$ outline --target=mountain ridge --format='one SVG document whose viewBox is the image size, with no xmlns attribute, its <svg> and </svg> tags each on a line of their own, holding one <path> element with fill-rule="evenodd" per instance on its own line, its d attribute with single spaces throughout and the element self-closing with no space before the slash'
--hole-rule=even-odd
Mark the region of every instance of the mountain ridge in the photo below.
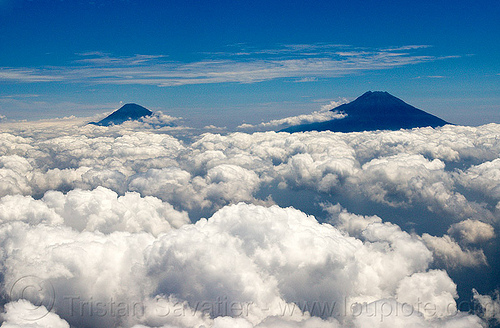
<svg viewBox="0 0 500 328">
<path fill-rule="evenodd" d="M 351 102 L 340 106 L 330 110 L 348 114 L 344 118 L 292 126 L 279 131 L 282 132 L 288 132 L 323 131 L 327 130 L 337 132 L 356 132 L 380 130 L 392 130 L 407 129 L 430 126 L 437 127 L 450 124 L 438 117 L 410 105 L 385 91 L 368 91 Z"/>
<path fill-rule="evenodd" d="M 97 122 L 92 122 L 88 123 L 101 126 L 118 125 L 130 120 L 137 120 L 143 117 L 150 116 L 154 113 L 153 112 L 144 107 L 134 103 L 127 103 L 120 108 L 109 115 L 103 119 Z"/>
</svg>

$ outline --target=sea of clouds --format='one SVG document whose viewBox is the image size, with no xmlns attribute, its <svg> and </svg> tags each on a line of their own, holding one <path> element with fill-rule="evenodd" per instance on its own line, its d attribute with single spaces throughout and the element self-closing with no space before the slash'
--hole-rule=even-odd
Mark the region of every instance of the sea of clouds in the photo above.
<svg viewBox="0 0 500 328">
<path fill-rule="evenodd" d="M 2 328 L 25 327 L 384 327 L 478 327 L 497 324 L 500 319 L 499 277 L 500 179 L 500 124 L 491 124 L 478 127 L 449 126 L 408 130 L 353 133 L 312 132 L 291 134 L 271 132 L 201 133 L 180 127 L 158 128 L 145 122 L 103 127 L 61 121 L 53 124 L 3 124 L 0 141 L 0 296 Z"/>
</svg>

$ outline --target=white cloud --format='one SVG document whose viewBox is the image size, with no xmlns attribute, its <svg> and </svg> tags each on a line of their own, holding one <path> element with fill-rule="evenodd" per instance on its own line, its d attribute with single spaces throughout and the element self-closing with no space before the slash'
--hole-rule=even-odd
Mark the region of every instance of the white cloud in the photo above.
<svg viewBox="0 0 500 328">
<path fill-rule="evenodd" d="M 500 293 L 498 289 L 494 292 L 493 296 L 487 295 L 482 295 L 478 293 L 474 288 L 473 290 L 473 296 L 474 300 L 478 302 L 482 310 L 481 316 L 487 320 L 493 320 L 496 324 L 500 323 Z"/>
<path fill-rule="evenodd" d="M 486 258 L 482 250 L 468 250 L 470 249 L 463 250 L 458 243 L 457 243 L 447 235 L 440 237 L 432 236 L 426 233 L 423 233 L 422 238 L 428 248 L 432 250 L 437 261 L 442 263 L 447 267 L 453 269 L 463 267 L 472 267 L 476 266 L 487 265 Z"/>
<path fill-rule="evenodd" d="M 32 190 L 29 185 L 28 178 L 29 173 L 33 168 L 27 160 L 17 155 L 13 155 L 9 156 L 2 156 L 0 159 L 0 175 L 1 179 L 0 188 L 0 195 L 17 194 L 19 193 L 24 194 L 30 194 Z"/>
<path fill-rule="evenodd" d="M 489 224 L 476 220 L 467 219 L 458 223 L 452 224 L 448 230 L 448 234 L 457 237 L 461 241 L 465 243 L 479 243 L 487 241 L 495 237 L 494 227 Z"/>
<path fill-rule="evenodd" d="M 498 223 L 495 170 L 500 147 L 500 126 L 424 128 L 411 130 L 352 133 L 313 132 L 293 134 L 272 132 L 215 134 L 209 133 L 183 140 L 167 134 L 167 130 L 133 126 L 122 128 L 41 123 L 1 125 L 0 143 L 0 271 L 4 278 L 0 290 L 6 302 L 10 288 L 21 276 L 34 275 L 52 284 L 56 292 L 55 314 L 72 325 L 98 327 L 225 326 L 298 327 L 387 326 L 479 326 L 480 318 L 460 312 L 449 317 L 447 309 L 455 309 L 456 288 L 445 269 L 482 270 L 489 259 L 479 247 L 486 241 L 495 245 L 494 228 Z M 412 315 L 383 318 L 332 310 L 332 304 L 366 304 L 372 310 L 411 304 Z M 97 315 L 98 308 L 76 316 L 74 310 L 91 303 L 110 308 L 110 300 L 125 305 L 139 304 L 136 313 Z M 213 306 L 219 296 L 240 307 L 248 306 L 248 314 L 242 317 Z M 415 310 L 418 299 L 437 307 L 434 315 Z M 159 315 L 166 308 L 190 315 Z M 307 209 L 318 205 L 318 217 L 309 216 Z M 74 296 L 77 307 L 72 310 L 66 296 Z M 280 207 L 272 204 L 287 203 L 304 210 Z M 416 224 L 414 232 L 403 224 L 411 219 Z M 192 312 L 202 302 L 209 308 Z M 394 223 L 401 216 L 401 227 Z M 439 226 L 425 225 L 437 221 Z"/>
<path fill-rule="evenodd" d="M 43 306 L 36 306 L 25 300 L 17 300 L 19 301 L 12 302 L 5 305 L 5 312 L 0 316 L 3 320 L 1 327 L 4 328 L 70 328 L 70 325 L 56 314 L 49 311 Z"/>
<path fill-rule="evenodd" d="M 101 186 L 92 191 L 72 190 L 65 195 L 59 192 L 51 191 L 46 193 L 42 200 L 50 208 L 63 217 L 66 225 L 78 230 L 99 231 L 106 233 L 117 231 L 139 232 L 144 231 L 150 233 L 155 236 L 161 233 L 168 231 L 172 228 L 177 228 L 189 222 L 188 213 L 176 211 L 169 203 L 163 203 L 157 198 L 149 196 L 141 198 L 139 194 L 127 192 L 124 196 L 119 196 L 114 192 Z"/>
<path fill-rule="evenodd" d="M 318 80 L 316 77 L 303 77 L 305 78 L 301 78 L 297 80 L 295 80 L 292 82 L 299 83 L 303 83 L 314 82 Z"/>
<path fill-rule="evenodd" d="M 17 134 L 3 134 L 0 149 L 4 149 L 3 166 L 0 170 L 5 179 L 0 184 L 0 190 L 4 195 L 16 193 L 41 197 L 46 190 L 66 190 L 75 188 L 92 189 L 103 186 L 121 194 L 127 191 L 136 191 L 168 201 L 183 210 L 206 209 L 208 216 L 223 205 L 240 201 L 257 202 L 256 196 L 263 187 L 278 184 L 281 188 L 308 189 L 318 192 L 336 192 L 350 198 L 362 195 L 368 200 L 398 208 L 425 207 L 433 213 L 453 217 L 451 224 L 468 218 L 490 222 L 498 215 L 484 204 L 470 199 L 458 191 L 457 185 L 464 186 L 476 193 L 478 188 L 465 182 L 463 171 L 451 172 L 447 165 L 458 166 L 473 161 L 491 161 L 493 154 L 500 152 L 500 145 L 488 136 L 497 134 L 498 125 L 489 125 L 479 128 L 452 126 L 439 129 L 424 128 L 415 130 L 338 134 L 329 132 L 296 134 L 257 133 L 252 135 L 240 133 L 223 135 L 207 134 L 185 143 L 167 134 L 182 135 L 186 130 L 174 128 L 144 130 L 144 124 L 108 128 L 104 127 L 71 125 L 70 129 L 63 124 L 49 125 L 6 125 L 6 131 Z M 224 181 L 214 180 L 217 165 L 232 165 L 234 174 L 226 176 Z M 492 190 L 488 195 L 494 196 L 494 179 L 489 179 Z M 249 183 L 243 184 L 237 179 L 244 178 Z"/>
<path fill-rule="evenodd" d="M 169 115 L 164 114 L 160 111 L 155 111 L 152 115 L 144 117 L 143 117 L 138 121 L 145 123 L 154 127 L 170 126 L 174 126 L 176 122 L 182 119 L 182 118 L 173 117 Z"/>
<path fill-rule="evenodd" d="M 13 81 L 30 83 L 35 82 L 48 82 L 61 81 L 65 79 L 64 77 L 57 72 L 47 70 L 33 69 L 26 69 L 14 68 L 2 67 L 0 70 L 0 80 L 7 81 Z"/>
<path fill-rule="evenodd" d="M 456 327 L 465 328 L 479 328 L 484 327 L 483 323 L 479 317 L 472 315 L 466 315 L 461 313 L 445 320 L 437 320 L 433 321 L 425 320 L 421 313 L 413 311 L 411 307 L 404 303 L 399 303 L 393 299 L 384 299 L 365 305 L 351 324 L 352 327 L 361 328 L 367 327 L 384 328 L 426 327 L 441 327 L 452 328 Z"/>
<path fill-rule="evenodd" d="M 360 186 L 370 188 L 363 190 L 374 200 L 392 206 L 401 206 L 405 204 L 421 197 L 425 197 L 434 200 L 448 202 L 450 197 L 446 192 L 450 189 L 444 184 L 451 184 L 450 180 L 444 171 L 445 164 L 438 159 L 430 161 L 425 158 L 421 155 L 411 155 L 403 153 L 389 157 L 383 157 L 374 159 L 363 165 L 362 172 L 357 181 L 353 181 L 353 183 Z M 428 187 L 426 191 L 423 186 Z M 444 194 L 439 197 L 437 194 Z"/>
<path fill-rule="evenodd" d="M 321 106 L 321 110 L 313 112 L 309 114 L 305 114 L 273 120 L 254 125 L 245 123 L 238 126 L 239 129 L 254 131 L 279 130 L 290 126 L 295 125 L 327 121 L 335 119 L 341 119 L 346 117 L 346 114 L 331 110 L 347 102 L 346 98 L 338 101 L 331 101 L 328 104 Z"/>
<path fill-rule="evenodd" d="M 324 112 L 329 111 L 341 105 L 345 104 L 349 102 L 346 98 L 342 98 L 336 101 L 334 100 L 332 100 L 327 104 L 321 106 L 321 108 L 320 112 Z"/>
<path fill-rule="evenodd" d="M 463 185 L 487 196 L 497 201 L 500 201 L 500 159 L 497 158 L 493 160 L 485 162 L 469 168 L 465 171 L 460 173 L 459 180 Z"/>
<path fill-rule="evenodd" d="M 37 225 L 11 221 L 0 226 L 2 256 L 0 265 L 4 268 L 5 286 L 18 285 L 20 276 L 33 275 L 54 287 L 56 313 L 72 325 L 90 324 L 94 327 L 131 326 L 139 323 L 148 326 L 174 325 L 184 327 L 201 324 L 215 327 L 226 324 L 273 326 L 280 321 L 291 326 L 334 326 L 357 319 L 350 305 L 402 297 L 409 293 L 435 305 L 440 311 L 426 319 L 431 323 L 455 318 L 443 312 L 445 307 L 454 307 L 455 286 L 444 271 L 426 271 L 431 258 L 430 253 L 419 239 L 402 231 L 396 225 L 377 223 L 369 224 L 362 232 L 363 240 L 347 236 L 329 224 L 320 224 L 314 218 L 292 208 L 264 207 L 241 203 L 223 208 L 208 220 L 204 219 L 157 236 L 142 232 L 134 233 L 116 232 L 106 235 L 90 231 L 79 232 L 64 226 Z M 315 302 L 319 305 L 335 304 L 339 307 L 330 312 L 311 307 Z M 111 310 L 111 301 L 124 309 L 122 315 Z M 70 205 L 75 210 L 88 202 Z M 419 291 L 422 283 L 426 285 L 426 291 Z M 321 316 L 323 320 L 309 316 Z"/>
<path fill-rule="evenodd" d="M 385 69 L 438 60 L 438 56 L 424 56 L 410 53 L 414 50 L 420 48 L 415 46 L 383 49 L 356 48 L 351 46 L 321 44 L 319 45 L 289 45 L 282 48 L 245 52 L 244 56 L 235 56 L 235 52 L 211 54 L 210 58 L 190 63 L 183 63 L 164 60 L 163 55 L 137 55 L 130 57 L 113 57 L 107 54 L 97 52 L 81 54 L 85 58 L 77 60 L 72 66 L 60 67 L 48 67 L 41 69 L 0 67 L 0 80 L 30 83 L 60 81 L 71 83 L 135 84 L 144 85 L 173 86 L 193 84 L 220 83 L 234 82 L 241 83 L 251 83 L 281 78 L 294 78 L 305 81 L 320 77 L 328 78 L 353 74 L 363 71 Z"/>
<path fill-rule="evenodd" d="M 364 232 L 370 224 L 377 223 L 382 223 L 382 219 L 377 216 L 363 216 L 350 213 L 339 204 L 334 205 L 328 204 L 323 204 L 323 207 L 331 216 L 329 220 L 330 223 L 340 229 L 347 232 L 348 234 L 357 238 L 362 238 Z"/>
<path fill-rule="evenodd" d="M 450 278 L 445 271 L 438 270 L 434 270 L 426 273 L 415 273 L 401 280 L 397 292 L 397 298 L 399 302 L 412 305 L 416 310 L 418 307 L 425 318 L 441 318 L 456 314 L 457 310 L 454 299 L 458 297 L 456 290 L 456 285 Z M 428 306 L 430 304 L 433 306 Z"/>
<path fill-rule="evenodd" d="M 87 191 L 76 189 L 70 191 L 66 194 L 56 191 L 48 191 L 41 200 L 35 200 L 29 196 L 9 195 L 0 199 L 0 223 L 20 221 L 34 225 L 42 224 L 55 225 L 64 225 L 79 231 L 98 231 L 104 233 L 111 233 L 117 231 L 138 232 L 142 231 L 150 233 L 155 236 L 181 226 L 190 222 L 186 212 L 176 211 L 169 203 L 163 203 L 160 199 L 149 196 L 142 198 L 138 193 L 128 192 L 120 197 L 113 191 L 103 187 L 99 187 L 91 191 Z"/>
<path fill-rule="evenodd" d="M 284 128 L 289 126 L 310 123 L 327 121 L 335 119 L 342 119 L 347 115 L 336 112 L 329 112 L 331 111 L 323 112 L 315 111 L 310 114 L 306 114 L 279 119 L 254 125 L 248 124 L 243 124 L 237 127 L 243 129 L 252 129 L 261 131 L 264 130 L 272 130 Z"/>
</svg>

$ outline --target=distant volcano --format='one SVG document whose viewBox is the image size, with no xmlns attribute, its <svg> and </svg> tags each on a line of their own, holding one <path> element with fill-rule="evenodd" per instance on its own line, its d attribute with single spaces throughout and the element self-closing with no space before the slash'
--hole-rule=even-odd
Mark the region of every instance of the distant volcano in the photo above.
<svg viewBox="0 0 500 328">
<path fill-rule="evenodd" d="M 133 120 L 137 120 L 143 117 L 149 116 L 153 114 L 153 112 L 139 105 L 132 103 L 128 103 L 130 104 L 126 104 L 117 110 L 98 122 L 92 122 L 88 123 L 102 126 L 116 125 L 124 123 L 126 121 Z"/>
<path fill-rule="evenodd" d="M 292 126 L 282 130 L 283 132 L 325 131 L 328 130 L 338 132 L 353 132 L 383 130 L 390 130 L 409 129 L 419 127 L 437 127 L 445 125 L 449 123 L 437 117 L 410 105 L 386 92 L 378 91 L 373 92 L 368 91 L 350 103 L 342 105 L 331 110 L 347 114 L 344 118 L 321 122 Z"/>
</svg>

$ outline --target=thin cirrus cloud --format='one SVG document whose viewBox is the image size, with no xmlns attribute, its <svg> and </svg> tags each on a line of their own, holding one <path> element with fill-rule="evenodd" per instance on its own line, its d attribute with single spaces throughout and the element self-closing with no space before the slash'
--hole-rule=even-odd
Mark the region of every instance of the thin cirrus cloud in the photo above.
<svg viewBox="0 0 500 328">
<path fill-rule="evenodd" d="M 210 53 L 204 53 L 205 58 L 189 63 L 170 60 L 162 55 L 137 55 L 126 57 L 117 57 L 101 52 L 92 52 L 76 54 L 81 57 L 70 65 L 38 68 L 19 68 L 5 67 L 0 69 L 0 80 L 29 83 L 38 82 L 92 83 L 122 85 L 154 85 L 162 87 L 170 86 L 218 83 L 252 83 L 283 78 L 291 78 L 300 81 L 313 81 L 318 78 L 330 78 L 374 70 L 380 70 L 449 58 L 447 57 L 417 54 L 418 51 L 429 46 L 408 46 L 389 48 L 359 48 L 343 45 L 318 44 L 320 45 L 286 45 L 276 49 L 253 50 L 241 49 L 237 51 Z"/>
<path fill-rule="evenodd" d="M 65 76 L 58 74 L 53 74 L 53 71 L 50 70 L 46 72 L 41 69 L 31 69 L 21 68 L 23 69 L 15 68 L 0 68 L 0 80 L 7 81 L 16 81 L 29 83 L 34 82 L 52 82 L 65 80 Z"/>
</svg>

